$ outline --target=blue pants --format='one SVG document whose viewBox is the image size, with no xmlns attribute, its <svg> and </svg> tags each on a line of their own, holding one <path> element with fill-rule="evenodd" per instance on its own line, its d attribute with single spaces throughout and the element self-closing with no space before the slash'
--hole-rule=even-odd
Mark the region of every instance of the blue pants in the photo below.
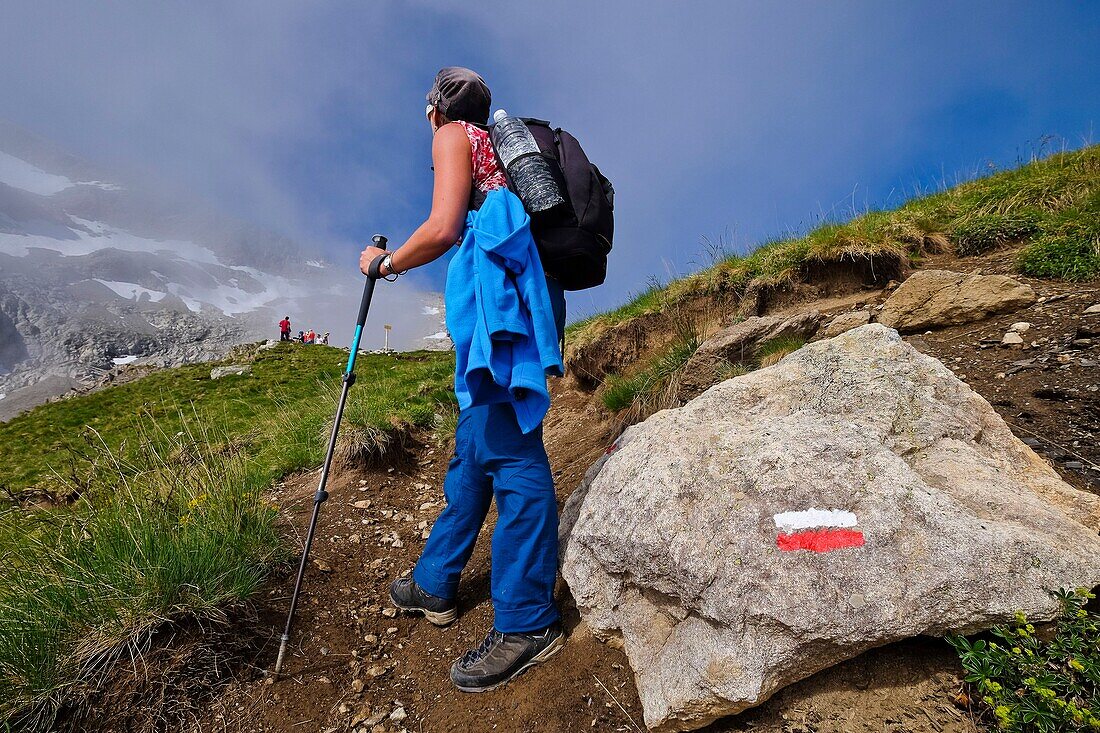
<svg viewBox="0 0 1100 733">
<path fill-rule="evenodd" d="M 558 555 L 558 518 L 552 475 L 543 444 L 541 426 L 527 435 L 521 434 L 513 407 L 507 403 L 471 407 L 459 413 L 455 451 L 443 486 L 447 504 L 436 521 L 413 573 L 415 581 L 427 592 L 443 598 L 455 598 L 460 575 L 471 554 L 494 495 L 499 515 L 492 539 L 492 567 L 491 592 L 495 614 L 494 628 L 505 633 L 536 631 L 554 622 L 559 616 L 553 597 Z"/>
<path fill-rule="evenodd" d="M 434 525 L 412 577 L 427 593 L 449 599 L 455 597 L 461 572 L 469 559 L 492 500 L 496 496 L 498 519 L 492 540 L 492 569 L 491 592 L 495 613 L 494 628 L 506 634 L 541 630 L 560 618 L 553 599 L 558 557 L 558 516 L 552 476 L 542 438 L 542 427 L 525 435 L 520 431 L 512 405 L 505 403 L 469 407 L 460 413 L 455 438 L 455 451 L 443 486 L 447 505 Z M 564 293 L 556 281 L 548 278 L 547 283 L 559 336 L 562 340 L 566 316 Z"/>
</svg>

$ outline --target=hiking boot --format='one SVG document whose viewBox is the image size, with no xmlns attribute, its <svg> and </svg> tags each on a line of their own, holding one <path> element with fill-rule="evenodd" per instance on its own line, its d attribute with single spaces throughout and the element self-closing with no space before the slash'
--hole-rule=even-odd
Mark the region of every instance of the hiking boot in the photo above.
<svg viewBox="0 0 1100 733">
<path fill-rule="evenodd" d="M 457 617 L 457 603 L 452 599 L 446 599 L 432 595 L 423 590 L 412 578 L 408 577 L 395 580 L 391 585 L 390 596 L 391 601 L 397 608 L 407 612 L 422 613 L 428 621 L 438 626 L 445 626 L 455 621 Z"/>
<path fill-rule="evenodd" d="M 452 664 L 450 675 L 452 681 L 459 690 L 466 692 L 482 692 L 494 689 L 508 682 L 528 668 L 546 660 L 563 647 L 564 637 L 561 622 L 557 621 L 541 631 L 530 633 L 504 633 L 492 629 L 478 648 L 470 650 Z"/>
</svg>

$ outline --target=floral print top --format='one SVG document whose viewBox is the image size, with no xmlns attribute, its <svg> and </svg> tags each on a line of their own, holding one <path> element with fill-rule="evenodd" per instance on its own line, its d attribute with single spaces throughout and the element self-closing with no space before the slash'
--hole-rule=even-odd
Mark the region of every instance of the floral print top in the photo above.
<svg viewBox="0 0 1100 733">
<path fill-rule="evenodd" d="M 487 131 L 464 121 L 456 121 L 464 130 L 469 140 L 472 152 L 473 178 L 474 184 L 477 188 L 483 194 L 495 189 L 505 187 L 507 183 L 506 179 L 499 166 Z"/>
</svg>

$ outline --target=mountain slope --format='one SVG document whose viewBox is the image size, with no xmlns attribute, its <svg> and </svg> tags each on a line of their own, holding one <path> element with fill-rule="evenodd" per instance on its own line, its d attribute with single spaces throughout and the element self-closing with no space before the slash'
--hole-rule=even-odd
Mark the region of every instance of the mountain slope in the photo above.
<svg viewBox="0 0 1100 733">
<path fill-rule="evenodd" d="M 333 344 L 346 341 L 362 282 L 353 268 L 336 268 L 291 239 L 181 201 L 148 187 L 118 182 L 109 174 L 12 125 L 0 121 L 0 392 L 21 405 L 34 404 L 68 386 L 88 382 L 113 366 L 140 360 L 165 366 L 215 358 L 235 344 L 275 335 L 274 323 L 289 313 L 296 328 L 333 332 Z M 419 336 L 440 331 L 441 311 L 430 297 L 404 323 L 397 346 L 418 345 Z M 11 415 L 0 397 L 0 420 Z M 37 385 L 29 397 L 16 391 Z"/>
</svg>

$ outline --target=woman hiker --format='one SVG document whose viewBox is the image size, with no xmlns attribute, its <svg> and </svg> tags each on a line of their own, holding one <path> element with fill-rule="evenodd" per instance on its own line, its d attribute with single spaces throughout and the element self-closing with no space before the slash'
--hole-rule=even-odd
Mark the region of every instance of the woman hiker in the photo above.
<svg viewBox="0 0 1100 733">
<path fill-rule="evenodd" d="M 448 269 L 445 293 L 447 325 L 456 350 L 455 388 L 460 408 L 453 455 L 444 483 L 446 506 L 435 523 L 411 577 L 394 580 L 389 594 L 396 608 L 422 614 L 434 625 L 445 626 L 457 619 L 456 588 L 494 496 L 499 515 L 493 535 L 491 592 L 495 624 L 478 647 L 465 652 L 451 667 L 451 680 L 462 691 L 477 692 L 495 688 L 559 650 L 565 639 L 553 595 L 558 561 L 558 517 L 552 476 L 542 437 L 542 420 L 550 404 L 545 375 L 563 373 L 559 345 L 564 327 L 565 305 L 563 289 L 545 277 L 522 204 L 507 188 L 485 128 L 490 109 L 491 93 L 480 76 L 467 68 L 449 67 L 440 71 L 428 95 L 426 115 L 433 131 L 434 188 L 430 215 L 401 247 L 389 252 L 369 246 L 361 253 L 360 268 L 365 274 L 390 278 L 435 260 L 459 243 Z"/>
</svg>

